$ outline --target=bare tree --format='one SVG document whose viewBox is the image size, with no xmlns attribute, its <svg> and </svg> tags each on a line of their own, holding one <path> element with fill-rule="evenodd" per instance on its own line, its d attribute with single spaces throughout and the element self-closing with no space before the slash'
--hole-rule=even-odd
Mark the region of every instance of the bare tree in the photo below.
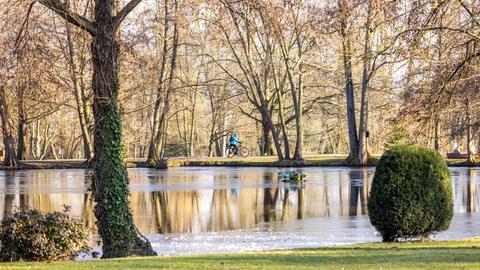
<svg viewBox="0 0 480 270">
<path fill-rule="evenodd" d="M 122 127 L 117 99 L 119 92 L 118 66 L 119 46 L 116 37 L 120 25 L 127 15 L 139 4 L 142 0 L 132 0 L 114 16 L 115 1 L 95 1 L 94 8 L 94 22 L 70 10 L 68 5 L 55 0 L 40 0 L 39 2 L 64 18 L 70 23 L 88 32 L 92 37 L 92 48 L 91 46 L 93 69 L 92 89 L 94 93 L 93 106 L 95 123 L 94 140 L 94 159 L 93 163 L 94 173 L 92 185 L 96 204 L 95 211 L 98 229 L 103 241 L 103 254 L 104 258 L 115 257 L 122 257 L 132 255 L 156 255 L 147 239 L 139 235 L 133 223 L 131 211 L 128 204 L 128 177 L 122 153 Z"/>
</svg>

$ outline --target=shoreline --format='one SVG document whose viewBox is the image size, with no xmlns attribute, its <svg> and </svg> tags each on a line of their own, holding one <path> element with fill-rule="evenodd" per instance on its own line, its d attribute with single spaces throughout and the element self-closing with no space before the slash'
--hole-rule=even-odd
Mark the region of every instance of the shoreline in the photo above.
<svg viewBox="0 0 480 270">
<path fill-rule="evenodd" d="M 296 167 L 354 167 L 346 162 L 347 155 L 316 155 L 314 156 L 306 156 L 303 161 L 292 161 L 294 160 L 279 161 L 273 156 L 261 156 L 242 158 L 182 158 L 184 157 L 171 158 L 157 162 L 156 166 L 149 165 L 145 159 L 126 159 L 127 168 L 147 168 L 166 169 L 174 167 L 277 167 L 281 168 Z M 88 169 L 86 160 L 76 159 L 71 160 L 34 160 L 22 161 L 20 168 L 5 168 L 0 167 L 0 170 L 32 170 L 55 169 Z M 479 167 L 480 164 L 468 164 L 462 159 L 446 159 L 448 167 Z M 369 167 L 376 166 L 380 158 L 380 155 L 372 155 L 367 165 L 355 167 Z"/>
</svg>

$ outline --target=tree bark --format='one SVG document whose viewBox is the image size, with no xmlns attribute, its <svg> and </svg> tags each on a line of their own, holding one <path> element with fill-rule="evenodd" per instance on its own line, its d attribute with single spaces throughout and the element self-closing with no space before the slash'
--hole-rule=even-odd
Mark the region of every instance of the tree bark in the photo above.
<svg viewBox="0 0 480 270">
<path fill-rule="evenodd" d="M 6 97 L 4 85 L 0 85 L 0 115 L 2 127 L 3 140 L 4 144 L 5 156 L 2 165 L 4 167 L 12 168 L 16 168 L 19 164 L 17 154 L 15 147 L 15 141 L 10 119 L 10 114 Z"/>
<path fill-rule="evenodd" d="M 272 71 L 273 79 L 275 87 L 276 97 L 277 95 L 278 111 L 279 117 L 281 130 L 283 135 L 284 149 L 285 153 L 284 158 L 288 160 L 290 159 L 290 148 L 285 117 L 284 105 L 283 98 L 282 88 L 279 81 L 274 62 L 272 54 L 273 54 L 270 50 L 268 54 L 270 60 L 270 64 Z M 288 69 L 288 61 L 286 57 L 284 57 L 287 69 Z M 268 47 L 271 47 L 270 43 Z"/>
<path fill-rule="evenodd" d="M 272 130 L 273 125 L 269 119 L 269 117 L 262 114 L 262 135 L 264 142 L 264 150 L 266 155 L 274 155 L 276 154 L 279 159 L 279 160 L 283 160 L 283 156 L 278 136 L 275 131 L 274 133 Z M 274 137 L 276 136 L 277 138 Z"/>
<path fill-rule="evenodd" d="M 119 72 L 118 58 L 119 54 L 119 45 L 115 37 L 117 28 L 116 21 L 113 16 L 114 1 L 95 1 L 96 36 L 94 35 L 91 48 L 93 68 L 92 88 L 94 93 L 93 109 L 95 122 L 94 141 L 94 173 L 92 183 L 96 205 L 95 210 L 98 229 L 103 241 L 103 256 L 106 258 L 136 255 L 156 255 L 150 244 L 145 238 L 138 234 L 133 222 L 132 213 L 129 207 L 129 182 L 125 163 L 123 159 L 122 138 L 122 129 L 121 116 L 118 104 L 119 84 L 118 76 Z"/>
<path fill-rule="evenodd" d="M 475 153 L 472 153 L 471 147 L 472 143 L 471 126 L 470 107 L 470 102 L 468 96 L 465 100 L 465 112 L 466 116 L 465 121 L 466 121 L 467 141 L 467 163 L 470 164 L 475 164 L 476 160 L 475 159 Z"/>
<path fill-rule="evenodd" d="M 342 43 L 343 57 L 344 67 L 345 85 L 347 108 L 348 131 L 349 141 L 349 155 L 347 159 L 349 162 L 353 162 L 355 157 L 358 150 L 358 140 L 356 123 L 355 112 L 354 91 L 352 71 L 351 56 L 351 49 L 350 38 L 346 28 L 346 22 L 342 22 L 341 32 L 342 36 Z"/>
<path fill-rule="evenodd" d="M 21 89 L 18 94 L 18 114 L 17 135 L 17 155 L 18 160 L 23 160 L 27 158 L 27 155 L 25 139 L 27 130 L 26 120 L 26 113 L 24 109 L 24 104 L 23 100 L 24 94 L 24 89 Z"/>
<path fill-rule="evenodd" d="M 303 126 L 302 122 L 303 100 L 303 79 L 300 67 L 298 67 L 298 80 L 296 86 L 294 81 L 294 77 L 290 68 L 288 57 L 285 61 L 289 79 L 291 82 L 292 89 L 291 90 L 294 107 L 296 128 L 296 143 L 294 155 L 294 160 L 299 161 L 303 159 L 302 152 L 303 154 Z M 302 57 L 302 43 L 300 39 L 300 33 L 297 33 L 296 41 L 298 49 L 298 58 L 300 62 Z M 284 49 L 285 53 L 283 54 L 287 55 L 286 50 Z M 297 65 L 300 66 L 300 63 Z"/>
<path fill-rule="evenodd" d="M 195 89 L 194 92 L 193 102 L 192 107 L 190 123 L 190 128 L 189 133 L 190 131 L 188 142 L 188 156 L 195 156 L 195 131 L 196 111 L 197 93 L 197 89 Z M 199 74 L 197 77 L 197 85 L 198 83 Z"/>
<path fill-rule="evenodd" d="M 161 121 L 164 112 L 161 111 L 162 107 L 165 112 L 165 84 L 164 80 L 167 61 L 168 41 L 169 19 L 168 0 L 164 1 L 164 29 L 162 41 L 162 54 L 160 62 L 159 72 L 159 76 L 154 109 L 153 122 L 150 142 L 149 145 L 147 160 L 153 163 L 158 157 L 158 152 L 160 151 L 161 145 L 159 145 L 159 141 L 157 137 L 162 136 L 158 134 L 161 132 L 161 126 L 164 124 Z"/>
<path fill-rule="evenodd" d="M 440 150 L 439 139 L 439 119 L 437 115 L 434 118 L 434 148 L 437 152 L 438 151 Z"/>
<path fill-rule="evenodd" d="M 300 72 L 298 82 L 298 86 L 297 109 L 295 113 L 296 115 L 296 143 L 294 155 L 294 160 L 303 160 L 303 141 L 304 143 L 303 137 L 304 135 L 303 124 L 303 81 L 302 74 Z"/>
<path fill-rule="evenodd" d="M 69 10 L 68 5 L 57 0 L 39 0 L 39 2 L 63 17 L 69 22 L 89 32 L 93 39 L 91 47 L 93 71 L 92 86 L 94 96 L 93 103 L 93 108 L 95 124 L 94 137 L 94 153 L 92 190 L 96 204 L 94 212 L 97 219 L 97 226 L 103 242 L 103 254 L 104 258 L 123 257 L 133 255 L 156 255 L 147 239 L 140 235 L 133 224 L 132 214 L 129 204 L 129 182 L 125 163 L 123 159 L 121 116 L 118 103 L 119 85 L 119 67 L 118 63 L 119 45 L 116 39 L 116 33 L 121 22 L 142 0 L 132 0 L 113 17 L 113 12 L 116 2 L 112 0 L 95 0 L 94 10 L 95 22 L 91 22 L 87 19 Z"/>
<path fill-rule="evenodd" d="M 284 158 L 288 160 L 290 159 L 290 148 L 288 136 L 287 132 L 287 128 L 285 122 L 285 115 L 283 101 L 283 97 L 281 92 L 278 88 L 277 91 L 278 95 L 277 95 L 279 110 L 279 116 L 281 128 L 283 136 L 284 150 Z"/>
<path fill-rule="evenodd" d="M 354 158 L 353 165 L 366 165 L 368 157 L 366 150 L 366 143 L 367 121 L 368 107 L 367 109 L 368 99 L 368 92 L 370 76 L 371 68 L 371 31 L 372 33 L 371 24 L 372 2 L 369 0 L 367 2 L 368 7 L 367 10 L 367 19 L 365 25 L 365 36 L 364 45 L 363 64 L 362 85 L 361 92 L 360 115 L 359 119 L 358 142 L 358 153 Z"/>
</svg>

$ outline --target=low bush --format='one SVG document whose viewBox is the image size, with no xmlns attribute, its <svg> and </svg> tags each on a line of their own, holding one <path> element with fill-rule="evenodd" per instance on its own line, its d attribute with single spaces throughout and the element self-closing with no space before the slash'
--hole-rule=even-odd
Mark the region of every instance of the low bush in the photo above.
<svg viewBox="0 0 480 270">
<path fill-rule="evenodd" d="M 0 234 L 0 260 L 5 261 L 17 261 L 21 260 L 30 261 L 50 261 L 72 259 L 79 253 L 88 251 L 89 230 L 84 228 L 81 222 L 68 216 L 67 207 L 64 212 L 43 213 L 37 210 L 29 209 L 15 212 L 10 216 L 4 218 L 1 223 Z"/>
<path fill-rule="evenodd" d="M 434 233 L 448 229 L 453 215 L 453 197 L 449 171 L 445 162 L 438 152 L 414 146 L 395 146 L 384 152 L 377 166 L 368 201 L 368 210 L 371 223 L 380 233 L 384 241 L 393 241 L 401 239 L 410 239 L 426 237 Z"/>
</svg>

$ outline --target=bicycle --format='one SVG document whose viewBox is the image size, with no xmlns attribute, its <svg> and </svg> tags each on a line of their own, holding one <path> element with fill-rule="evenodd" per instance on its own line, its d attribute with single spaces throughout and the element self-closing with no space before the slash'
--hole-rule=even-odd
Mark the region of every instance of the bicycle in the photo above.
<svg viewBox="0 0 480 270">
<path fill-rule="evenodd" d="M 243 146 L 239 143 L 236 148 L 236 152 L 235 149 L 235 147 L 227 145 L 226 153 L 226 157 L 231 158 L 235 156 L 248 157 L 249 155 L 249 149 Z"/>
</svg>

